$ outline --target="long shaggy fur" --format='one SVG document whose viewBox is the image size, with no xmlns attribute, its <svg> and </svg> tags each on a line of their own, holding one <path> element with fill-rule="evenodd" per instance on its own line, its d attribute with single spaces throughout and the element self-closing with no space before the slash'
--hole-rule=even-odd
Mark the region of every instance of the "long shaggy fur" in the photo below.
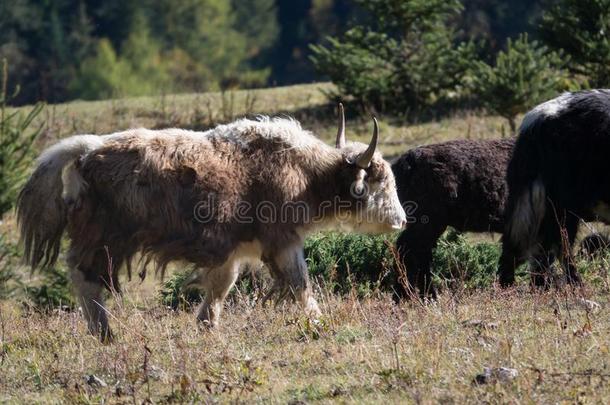
<svg viewBox="0 0 610 405">
<path fill-rule="evenodd" d="M 57 258 L 64 229 L 71 240 L 67 261 L 91 331 L 97 334 L 100 323 L 103 339 L 111 336 L 102 302 L 101 287 L 119 290 L 119 271 L 140 254 L 144 268 L 151 261 L 161 273 L 170 261 L 186 261 L 200 268 L 207 297 L 197 318 L 216 323 L 225 295 L 235 281 L 240 262 L 244 257 L 261 259 L 268 263 L 278 288 L 290 292 L 306 309 L 317 311 L 317 305 L 311 295 L 306 264 L 302 254 L 304 235 L 319 227 L 348 225 L 350 229 L 374 232 L 388 231 L 404 224 L 404 212 L 398 201 L 391 167 L 376 152 L 366 169 L 354 164 L 367 148 L 365 144 L 351 143 L 340 149 L 330 147 L 305 130 L 294 120 L 262 118 L 257 121 L 241 120 L 202 133 L 175 129 L 155 131 L 136 129 L 104 136 L 78 136 L 66 139 L 43 152 L 36 168 L 19 197 L 18 216 L 28 262 L 33 266 L 51 266 Z M 353 184 L 367 180 L 366 196 L 353 195 Z M 306 209 L 284 210 L 290 202 Z"/>
<path fill-rule="evenodd" d="M 515 245 L 521 245 L 524 249 L 528 249 L 535 243 L 535 239 L 545 214 L 546 206 L 546 198 L 544 186 L 540 180 L 536 180 L 525 188 L 522 194 L 518 197 L 511 218 L 507 221 L 506 232 Z"/>
<path fill-rule="evenodd" d="M 507 222 L 503 240 L 503 251 L 500 263 L 500 281 L 504 286 L 514 283 L 514 269 L 535 252 L 543 252 L 548 255 L 547 262 L 552 263 L 556 255 L 562 258 L 569 281 L 579 281 L 570 256 L 580 220 L 588 221 L 597 220 L 610 222 L 608 207 L 610 202 L 610 167 L 608 157 L 610 153 L 610 90 L 593 90 L 573 93 L 566 93 L 535 108 L 524 117 L 515 147 L 514 153 L 507 170 L 508 195 L 506 216 Z"/>
<path fill-rule="evenodd" d="M 421 295 L 435 295 L 431 282 L 431 269 L 432 251 L 436 245 L 438 239 L 448 226 L 462 232 L 503 232 L 505 202 L 507 191 L 505 176 L 506 168 L 514 146 L 514 139 L 502 140 L 459 140 L 419 147 L 408 151 L 392 165 L 397 184 L 398 195 L 410 218 L 407 228 L 398 238 L 397 245 L 401 259 L 406 268 L 409 287 L 419 290 Z M 403 295 L 403 287 L 397 286 L 395 290 Z"/>
<path fill-rule="evenodd" d="M 79 157 L 101 146 L 102 142 L 100 137 L 91 135 L 83 135 L 65 139 L 44 151 L 37 161 L 37 167 L 20 193 L 17 203 L 17 216 L 20 228 L 25 261 L 34 268 L 52 266 L 57 259 L 62 235 L 67 223 L 67 206 L 62 197 L 63 185 L 61 177 L 64 167 Z"/>
<path fill-rule="evenodd" d="M 37 160 L 37 167 L 20 194 L 17 211 L 26 260 L 33 268 L 53 266 L 58 256 L 61 239 L 70 215 L 72 225 L 69 230 L 79 263 L 93 263 L 103 238 L 117 241 L 111 254 L 116 268 L 131 260 L 137 252 L 143 253 L 141 264 L 155 262 L 157 269 L 163 270 L 168 262 L 175 259 L 191 259 L 211 265 L 223 261 L 236 241 L 227 241 L 217 235 L 224 233 L 229 226 L 232 205 L 238 204 L 245 181 L 263 180 L 273 162 L 263 162 L 267 167 L 247 178 L 246 167 L 240 167 L 240 160 L 260 159 L 256 150 L 264 145 L 280 165 L 285 164 L 289 155 L 301 155 L 300 165 L 323 170 L 340 161 L 341 154 L 302 129 L 296 120 L 261 117 L 258 121 L 240 120 L 204 133 L 173 129 L 157 131 L 139 129 L 103 136 L 83 135 L 67 138 L 45 150 Z M 206 227 L 192 220 L 196 204 L 218 196 L 224 201 L 215 201 L 218 218 Z M 288 197 L 294 198 L 306 185 L 297 173 L 286 172 L 289 189 L 294 190 Z M 205 241 L 194 258 L 190 244 L 202 236 Z M 267 144 L 251 148 L 259 139 Z M 95 225 L 92 229 L 91 216 L 96 216 Z M 90 194 L 83 194 L 91 185 Z M 106 279 L 107 274 L 96 274 Z M 118 285 L 118 278 L 112 284 Z"/>
<path fill-rule="evenodd" d="M 330 147 L 303 129 L 296 120 L 261 117 L 255 121 L 243 119 L 203 133 L 176 129 L 156 131 L 137 129 L 104 136 L 84 135 L 67 138 L 45 150 L 38 160 L 36 169 L 21 192 L 18 203 L 18 217 L 28 263 L 35 267 L 52 265 L 57 258 L 60 240 L 69 214 L 73 217 L 72 236 L 77 236 L 79 225 L 87 222 L 87 215 L 106 214 L 105 222 L 99 219 L 103 232 L 122 234 L 126 231 L 137 233 L 130 235 L 130 245 L 135 237 L 141 238 L 136 249 L 144 253 L 156 252 L 154 256 L 161 267 L 178 254 L 178 245 L 185 245 L 202 236 L 211 240 L 199 253 L 205 257 L 208 245 L 210 258 L 224 255 L 224 248 L 216 254 L 220 230 L 228 227 L 237 228 L 241 226 L 230 216 L 238 203 L 244 200 L 253 205 L 265 199 L 277 205 L 289 200 L 315 204 L 321 195 L 331 196 L 337 189 L 344 200 L 353 199 L 348 190 L 339 190 L 337 182 L 353 182 L 359 169 L 354 167 L 343 167 L 345 159 L 362 152 L 366 145 L 351 142 L 341 151 Z M 370 194 L 371 206 L 390 215 L 396 207 L 384 205 L 384 193 L 395 197 L 393 177 L 384 172 L 384 162 L 377 157 L 372 163 L 367 180 L 372 185 L 379 179 L 380 189 Z M 211 224 L 192 222 L 194 209 L 214 212 L 217 216 Z M 164 254 L 158 246 L 174 246 L 172 253 Z M 216 206 L 195 205 L 211 199 Z M 92 238 L 90 230 L 82 230 L 86 241 Z"/>
</svg>

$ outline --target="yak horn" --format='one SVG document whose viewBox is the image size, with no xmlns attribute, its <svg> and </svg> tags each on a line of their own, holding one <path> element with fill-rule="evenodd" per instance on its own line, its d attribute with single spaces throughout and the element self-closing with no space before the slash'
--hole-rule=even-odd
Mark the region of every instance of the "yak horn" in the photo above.
<svg viewBox="0 0 610 405">
<path fill-rule="evenodd" d="M 336 141 L 336 148 L 340 149 L 344 147 L 346 142 L 345 137 L 345 121 L 344 108 L 342 103 L 339 103 L 339 120 L 337 136 Z"/>
<path fill-rule="evenodd" d="M 368 168 L 372 160 L 374 154 L 376 150 L 378 142 L 378 138 L 379 132 L 378 123 L 375 117 L 373 117 L 374 125 L 373 135 L 370 143 L 368 147 L 358 158 L 356 162 L 356 165 L 363 169 Z"/>
</svg>

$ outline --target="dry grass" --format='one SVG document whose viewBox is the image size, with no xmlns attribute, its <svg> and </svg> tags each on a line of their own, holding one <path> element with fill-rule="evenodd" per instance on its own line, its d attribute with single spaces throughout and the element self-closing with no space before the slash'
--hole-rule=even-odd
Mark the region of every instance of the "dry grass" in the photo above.
<svg viewBox="0 0 610 405">
<path fill-rule="evenodd" d="M 321 83 L 310 85 L 299 85 L 269 89 L 235 91 L 192 94 L 166 95 L 158 97 L 145 97 L 98 101 L 78 101 L 46 106 L 44 113 L 39 115 L 35 123 L 44 126 L 45 136 L 44 141 L 49 141 L 75 134 L 91 133 L 102 134 L 135 127 L 157 128 L 170 127 L 180 127 L 196 129 L 204 129 L 221 122 L 227 122 L 244 115 L 267 114 L 287 114 L 296 113 L 303 118 L 311 114 L 315 114 L 318 108 L 327 104 L 327 99 L 323 92 L 333 88 L 331 84 Z M 21 107 L 27 109 L 32 107 Z"/>
<path fill-rule="evenodd" d="M 603 263 L 596 282 L 589 280 L 584 290 L 534 293 L 525 288 L 503 291 L 492 289 L 443 295 L 437 303 L 394 305 L 385 294 L 364 301 L 317 290 L 325 314 L 314 322 L 290 306 L 277 309 L 261 308 L 253 297 L 237 293 L 227 306 L 223 325 L 214 330 L 199 330 L 191 313 L 173 312 L 158 304 L 156 285 L 147 281 L 143 287 L 128 283 L 124 297 L 110 302 L 112 323 L 118 336 L 114 344 L 104 346 L 86 332 L 82 316 L 77 312 L 38 313 L 27 309 L 19 301 L 0 301 L 0 403 L 67 403 L 278 402 L 469 403 L 608 403 L 610 399 L 610 310 L 607 269 Z M 203 128 L 247 113 L 291 113 L 322 138 L 331 142 L 336 125 L 321 89 L 331 89 L 327 83 L 247 92 L 173 96 L 99 102 L 80 102 L 47 107 L 40 123 L 45 125 L 43 144 L 74 133 L 104 133 L 135 126 L 157 127 L 172 126 Z M 502 136 L 502 119 L 466 114 L 435 122 L 412 125 L 381 117 L 381 149 L 390 158 L 415 145 L 457 138 L 493 138 Z M 520 373 L 513 381 L 474 385 L 472 379 L 486 367 L 511 367 Z M 348 120 L 348 137 L 368 141 L 371 130 L 368 116 Z M 0 230 L 16 241 L 14 221 L 8 216 Z M 579 304 L 583 298 L 598 302 L 602 307 L 592 312 Z M 86 381 L 91 374 L 104 381 L 104 386 Z"/>
<path fill-rule="evenodd" d="M 104 346 L 88 335 L 79 313 L 56 313 L 49 315 L 25 312 L 14 302 L 1 303 L 2 349 L 0 364 L 0 402 L 141 403 L 146 402 L 289 402 L 300 401 L 464 403 L 486 402 L 555 403 L 559 402 L 606 403 L 610 397 L 609 310 L 607 290 L 533 294 L 524 290 L 500 291 L 490 290 L 460 297 L 445 295 L 436 304 L 396 306 L 385 296 L 363 301 L 323 294 L 323 315 L 317 322 L 306 319 L 291 307 L 275 309 L 262 308 L 249 297 L 237 295 L 226 311 L 223 325 L 212 331 L 199 330 L 191 314 L 171 311 L 128 291 L 123 300 L 109 306 L 118 336 L 115 343 Z M 514 381 L 475 385 L 472 380 L 485 367 L 509 367 L 520 373 Z M 601 303 L 602 308 L 592 313 L 579 304 L 582 295 Z M 100 378 L 106 386 L 86 383 L 90 374 Z"/>
<path fill-rule="evenodd" d="M 333 115 L 335 106 L 329 103 L 325 95 L 335 87 L 327 82 L 256 90 L 246 90 L 218 93 L 188 94 L 89 102 L 81 101 L 47 106 L 35 123 L 44 127 L 44 135 L 41 141 L 41 146 L 70 135 L 87 133 L 102 134 L 135 127 L 159 128 L 168 127 L 190 128 L 200 130 L 243 116 L 253 116 L 257 114 L 278 115 L 291 115 L 300 120 L 305 128 L 311 130 L 321 138 L 331 142 L 336 134 L 336 120 Z M 403 153 L 408 147 L 457 138 L 496 138 L 506 135 L 504 120 L 498 117 L 481 116 L 470 113 L 465 113 L 438 121 L 407 125 L 402 120 L 381 116 L 381 150 L 390 158 Z M 347 128 L 349 140 L 370 141 L 372 127 L 370 117 L 360 115 L 352 108 L 347 111 L 348 117 Z"/>
</svg>

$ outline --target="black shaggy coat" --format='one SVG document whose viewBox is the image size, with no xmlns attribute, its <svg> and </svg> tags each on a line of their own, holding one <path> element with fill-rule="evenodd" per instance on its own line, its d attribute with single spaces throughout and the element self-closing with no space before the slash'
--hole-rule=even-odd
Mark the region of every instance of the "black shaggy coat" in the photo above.
<svg viewBox="0 0 610 405">
<path fill-rule="evenodd" d="M 599 220 L 610 224 L 610 90 L 593 90 L 573 93 L 566 93 L 535 108 L 524 117 L 511 161 L 507 170 L 507 181 L 509 189 L 506 212 L 507 223 L 503 239 L 503 250 L 499 268 L 501 285 L 511 285 L 514 281 L 514 268 L 534 254 L 544 254 L 550 264 L 558 255 L 562 260 L 568 282 L 578 282 L 579 278 L 571 258 L 571 252 L 580 221 Z"/>
<path fill-rule="evenodd" d="M 435 247 L 438 239 L 449 225 L 459 231 L 480 232 L 503 232 L 503 218 L 507 189 L 505 178 L 505 173 L 514 145 L 514 138 L 501 140 L 458 140 L 415 148 L 402 155 L 392 166 L 396 181 L 399 198 L 407 214 L 408 225 L 398 238 L 397 245 L 400 257 L 406 269 L 408 281 L 411 288 L 415 288 L 423 295 L 436 295 L 431 283 L 431 269 L 432 251 Z M 397 286 L 396 292 L 404 292 L 404 289 Z"/>
</svg>

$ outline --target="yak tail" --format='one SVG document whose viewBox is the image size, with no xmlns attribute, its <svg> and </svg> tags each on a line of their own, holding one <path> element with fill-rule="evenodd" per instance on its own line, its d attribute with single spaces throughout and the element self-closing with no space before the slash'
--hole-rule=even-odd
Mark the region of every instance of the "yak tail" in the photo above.
<svg viewBox="0 0 610 405">
<path fill-rule="evenodd" d="M 520 134 L 514 148 L 513 155 L 507 170 L 507 179 L 509 187 L 509 198 L 506 211 L 506 233 L 514 246 L 518 246 L 524 251 L 528 250 L 536 243 L 538 233 L 547 210 L 547 193 L 540 166 L 541 158 L 538 154 L 538 149 L 535 144 L 539 130 L 538 125 L 521 125 Z"/>
<path fill-rule="evenodd" d="M 507 227 L 509 237 L 514 245 L 520 246 L 524 249 L 528 249 L 535 243 L 539 229 L 545 214 L 546 208 L 546 194 L 544 184 L 539 178 L 532 182 L 523 188 L 522 193 L 516 196 L 513 210 L 508 220 Z"/>
<path fill-rule="evenodd" d="M 17 202 L 17 218 L 21 235 L 21 242 L 24 248 L 24 261 L 34 269 L 38 267 L 50 267 L 56 262 L 59 252 L 62 236 L 67 223 L 67 216 L 70 200 L 74 201 L 87 185 L 76 169 L 75 162 L 82 156 L 100 147 L 103 142 L 101 137 L 90 135 L 81 135 L 67 138 L 50 147 L 44 151 L 37 160 L 36 168 L 20 193 Z"/>
</svg>

